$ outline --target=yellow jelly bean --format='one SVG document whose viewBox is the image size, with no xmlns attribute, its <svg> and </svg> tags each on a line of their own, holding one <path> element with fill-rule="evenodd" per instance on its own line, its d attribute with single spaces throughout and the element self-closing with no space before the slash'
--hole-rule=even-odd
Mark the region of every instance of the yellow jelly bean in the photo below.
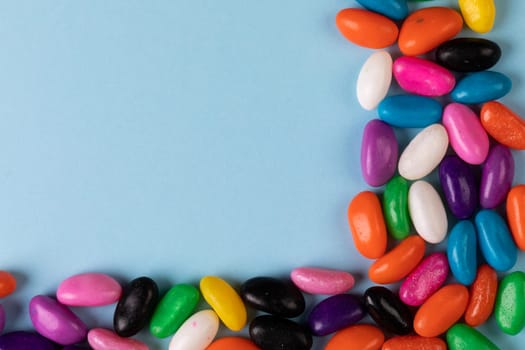
<svg viewBox="0 0 525 350">
<path fill-rule="evenodd" d="M 204 276 L 200 282 L 200 289 L 203 297 L 214 310 L 226 327 L 233 331 L 239 331 L 245 326 L 247 319 L 247 314 L 245 306 L 239 295 L 234 289 L 234 288 L 221 278 L 213 276 Z"/>
<path fill-rule="evenodd" d="M 493 26 L 496 14 L 496 10 L 494 0 L 459 0 L 459 6 L 464 19 L 468 27 L 474 31 L 480 33 L 485 33 L 490 31 Z"/>
</svg>

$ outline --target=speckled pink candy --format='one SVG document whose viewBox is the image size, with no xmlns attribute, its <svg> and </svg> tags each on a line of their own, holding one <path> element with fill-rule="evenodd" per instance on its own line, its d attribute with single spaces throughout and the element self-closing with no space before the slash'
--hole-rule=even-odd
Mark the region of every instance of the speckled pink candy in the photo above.
<svg viewBox="0 0 525 350">
<path fill-rule="evenodd" d="M 330 295 L 344 293 L 351 289 L 354 285 L 355 281 L 353 276 L 349 273 L 344 271 L 327 269 L 303 267 L 292 270 L 291 275 L 291 279 L 298 288 L 307 293 L 314 294 L 321 294 Z"/>
<path fill-rule="evenodd" d="M 57 298 L 60 303 L 70 306 L 102 306 L 111 304 L 118 301 L 122 293 L 122 287 L 116 280 L 106 274 L 96 273 L 85 273 L 72 276 L 61 282 L 57 290 Z"/>
<path fill-rule="evenodd" d="M 442 96 L 452 91 L 456 83 L 455 77 L 451 72 L 439 65 L 431 61 L 420 58 L 407 56 L 402 56 L 395 60 L 393 67 L 394 76 L 399 85 L 406 91 L 412 93 L 425 96 Z"/>
<path fill-rule="evenodd" d="M 135 339 L 129 338 L 124 338 L 120 337 L 115 333 L 109 330 L 101 328 L 94 328 L 89 331 L 88 336 L 88 341 L 90 346 L 95 350 L 149 350 L 148 346 L 142 342 Z"/>
</svg>

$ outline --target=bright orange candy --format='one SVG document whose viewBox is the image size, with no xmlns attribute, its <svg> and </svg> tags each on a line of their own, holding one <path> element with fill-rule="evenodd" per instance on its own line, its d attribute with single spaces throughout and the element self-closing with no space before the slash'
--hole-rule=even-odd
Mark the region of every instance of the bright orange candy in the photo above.
<svg viewBox="0 0 525 350">
<path fill-rule="evenodd" d="M 362 9 L 350 8 L 339 11 L 336 17 L 336 24 L 342 35 L 352 42 L 360 46 L 376 49 L 384 48 L 393 44 L 397 39 L 399 31 L 397 26 L 393 21 L 386 17 L 376 13 Z"/>
<path fill-rule="evenodd" d="M 429 338 L 418 336 L 399 336 L 392 338 L 385 342 L 380 350 L 447 350 L 447 345 L 442 339 L 438 338 Z"/>
<path fill-rule="evenodd" d="M 479 267 L 476 277 L 470 288 L 470 298 L 464 317 L 467 324 L 472 327 L 476 327 L 484 323 L 489 318 L 493 311 L 498 288 L 498 276 L 494 269 L 485 264 Z"/>
<path fill-rule="evenodd" d="M 14 292 L 16 288 L 16 280 L 14 276 L 10 273 L 6 271 L 0 271 L 0 298 L 7 296 Z"/>
<path fill-rule="evenodd" d="M 207 347 L 206 350 L 260 350 L 260 348 L 255 345 L 251 340 L 244 338 L 240 337 L 236 337 L 230 336 L 232 337 L 227 337 L 221 338 L 216 340 Z"/>
<path fill-rule="evenodd" d="M 466 309 L 469 299 L 469 293 L 467 288 L 460 284 L 452 284 L 443 287 L 430 297 L 420 308 L 417 312 L 414 319 L 414 329 L 417 334 L 424 337 L 436 337 L 444 333 L 462 317 Z"/>
<path fill-rule="evenodd" d="M 411 56 L 421 55 L 435 48 L 444 42 L 452 38 L 462 30 L 463 24 L 463 20 L 461 16 L 457 11 L 444 7 L 431 7 L 418 10 L 409 15 L 404 21 L 400 31 L 398 43 L 400 49 L 403 54 Z"/>
<path fill-rule="evenodd" d="M 419 235 L 414 235 L 406 238 L 398 245 L 389 252 L 374 262 L 370 267 L 368 273 L 370 279 L 374 282 L 380 284 L 387 284 L 396 282 L 407 276 L 419 263 L 424 256 L 425 252 L 425 242 Z"/>
<path fill-rule="evenodd" d="M 379 350 L 384 342 L 384 333 L 376 327 L 371 325 L 359 324 L 361 325 L 353 325 L 336 332 L 334 336 L 329 341 L 324 349 L 325 350 Z"/>
<path fill-rule="evenodd" d="M 525 121 L 518 115 L 501 103 L 495 101 L 491 101 L 484 104 L 481 110 L 480 117 L 482 125 L 489 135 L 493 137 L 498 142 L 511 148 L 525 150 Z"/>
<path fill-rule="evenodd" d="M 385 253 L 387 244 L 387 232 L 382 210 L 381 204 L 376 194 L 369 191 L 365 191 L 356 195 L 349 204 L 348 211 L 348 220 L 355 245 L 358 251 L 364 256 L 371 259 L 375 259 L 381 257 Z"/>
<path fill-rule="evenodd" d="M 525 185 L 517 185 L 510 190 L 507 196 L 506 205 L 507 220 L 515 242 L 520 249 L 525 251 Z"/>
</svg>

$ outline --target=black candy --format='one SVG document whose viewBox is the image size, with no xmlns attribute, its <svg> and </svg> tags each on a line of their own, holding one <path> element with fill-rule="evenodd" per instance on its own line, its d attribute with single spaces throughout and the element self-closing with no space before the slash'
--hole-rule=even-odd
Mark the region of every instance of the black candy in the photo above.
<svg viewBox="0 0 525 350">
<path fill-rule="evenodd" d="M 497 63 L 501 56 L 501 48 L 494 42 L 486 39 L 478 38 L 456 38 L 440 45 L 436 51 L 436 61 L 441 65 L 451 70 L 461 72 L 475 72 L 489 69 Z"/>
<path fill-rule="evenodd" d="M 250 336 L 253 342 L 263 350 L 283 350 L 287 349 L 294 350 L 307 350 L 311 349 L 313 340 L 311 335 L 306 328 L 293 321 L 275 316 L 270 315 L 259 316 L 252 320 L 249 329 Z"/>
<path fill-rule="evenodd" d="M 369 314 L 379 326 L 393 333 L 400 335 L 405 335 L 411 333 L 412 330 L 413 318 L 411 311 L 392 291 L 384 287 L 377 286 L 367 289 L 364 295 L 365 306 Z"/>
<path fill-rule="evenodd" d="M 245 303 L 255 309 L 269 313 L 278 316 L 289 318 L 297 317 L 303 313 L 305 308 L 305 302 L 304 297 L 300 290 L 289 280 L 284 280 L 268 277 L 255 277 L 243 283 L 240 290 L 240 294 Z"/>
<path fill-rule="evenodd" d="M 140 277 L 133 280 L 124 288 L 123 293 L 119 301 L 115 310 L 113 322 L 115 331 L 120 337 L 129 337 L 135 335 L 147 325 L 154 311 L 158 301 L 159 293 L 157 284 L 151 279 L 147 277 Z"/>
</svg>

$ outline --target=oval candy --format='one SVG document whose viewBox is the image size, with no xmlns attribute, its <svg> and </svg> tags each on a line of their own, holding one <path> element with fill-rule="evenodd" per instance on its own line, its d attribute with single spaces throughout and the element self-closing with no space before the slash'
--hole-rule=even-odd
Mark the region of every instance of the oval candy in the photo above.
<svg viewBox="0 0 525 350">
<path fill-rule="evenodd" d="M 408 195 L 409 185 L 407 180 L 400 176 L 395 176 L 387 183 L 384 190 L 382 203 L 383 207 L 383 212 L 387 227 L 387 230 L 395 239 L 400 240 L 405 238 L 409 235 L 411 223 L 408 210 Z"/>
<path fill-rule="evenodd" d="M 345 328 L 339 331 L 329 340 L 324 349 L 325 350 L 379 350 L 384 342 L 384 335 L 382 331 L 372 325 L 361 324 L 357 325 L 353 325 Z"/>
<path fill-rule="evenodd" d="M 472 327 L 476 327 L 484 323 L 490 316 L 494 308 L 498 286 L 498 277 L 496 272 L 488 265 L 485 264 L 479 267 L 476 277 L 470 289 L 470 299 L 464 316 L 466 324 Z"/>
<path fill-rule="evenodd" d="M 394 337 L 386 341 L 383 346 L 381 350 L 447 350 L 447 346 L 445 342 L 439 338 L 430 338 L 418 336 L 408 335 L 410 336 L 400 336 Z"/>
<path fill-rule="evenodd" d="M 251 340 L 240 337 L 230 336 L 228 337 L 224 337 L 216 340 L 211 343 L 205 350 L 260 350 Z"/>
<path fill-rule="evenodd" d="M 42 336 L 38 334 L 30 332 L 24 331 L 15 331 L 0 335 L 0 349 L 3 350 L 55 350 L 55 347 L 53 343 Z"/>
<path fill-rule="evenodd" d="M 363 9 L 348 8 L 340 11 L 336 16 L 336 25 L 343 36 L 354 44 L 365 47 L 375 49 L 385 48 L 393 44 L 396 40 L 398 36 L 399 30 L 396 24 L 388 18 L 379 14 Z"/>
<path fill-rule="evenodd" d="M 384 99 L 387 94 L 391 84 L 392 74 L 392 57 L 387 51 L 378 51 L 370 55 L 363 65 L 358 76 L 356 89 L 358 102 L 366 110 L 372 110 L 376 108 L 380 102 Z"/>
<path fill-rule="evenodd" d="M 202 350 L 207 348 L 211 343 L 217 334 L 219 327 L 219 319 L 216 313 L 212 310 L 207 309 L 199 311 L 192 315 L 184 322 L 170 340 L 168 350 Z"/>
<path fill-rule="evenodd" d="M 499 328 L 505 333 L 511 335 L 516 335 L 522 331 L 525 327 L 525 273 L 521 271 L 515 271 L 505 276 L 501 281 L 497 294 L 494 313 Z"/>
<path fill-rule="evenodd" d="M 483 38 L 456 38 L 441 44 L 436 51 L 436 61 L 441 65 L 451 70 L 459 72 L 474 72 L 487 70 L 495 65 L 499 60 L 501 56 L 501 50 L 497 43 Z"/>
<path fill-rule="evenodd" d="M 326 298 L 313 307 L 308 317 L 308 321 L 309 327 L 313 335 L 320 336 L 328 335 L 358 322 L 365 316 L 365 311 L 359 300 L 355 296 L 348 294 L 339 294 Z"/>
<path fill-rule="evenodd" d="M 442 105 L 437 101 L 429 97 L 414 95 L 396 95 L 387 97 L 381 101 L 378 107 L 378 114 L 380 119 L 393 126 L 405 128 L 424 128 L 440 121 L 442 116 Z"/>
<path fill-rule="evenodd" d="M 491 31 L 493 27 L 496 15 L 496 8 L 493 0 L 459 0 L 458 2 L 461 13 L 468 27 L 474 31 L 480 33 L 485 33 Z"/>
<path fill-rule="evenodd" d="M 364 294 L 364 299 L 365 307 L 368 313 L 372 318 L 381 328 L 398 335 L 406 335 L 411 333 L 413 320 L 412 314 L 409 308 L 400 300 L 398 296 L 388 289 L 380 286 L 375 286 L 367 289 Z"/>
<path fill-rule="evenodd" d="M 520 250 L 525 250 L 525 185 L 517 185 L 510 190 L 507 196 L 506 207 L 507 221 L 515 242 Z"/>
<path fill-rule="evenodd" d="M 291 275 L 291 279 L 298 288 L 304 292 L 312 294 L 326 294 L 331 295 L 344 293 L 350 290 L 354 286 L 355 282 L 353 275 L 345 271 L 308 267 L 300 267 L 292 270 Z"/>
<path fill-rule="evenodd" d="M 451 327 L 448 331 L 446 335 L 447 343 L 450 350 L 463 350 L 467 349 L 486 350 L 499 350 L 499 348 L 494 344 L 485 336 L 481 333 L 475 329 L 468 326 L 464 324 L 459 323 Z"/>
<path fill-rule="evenodd" d="M 396 170 L 398 154 L 398 143 L 394 131 L 391 126 L 377 119 L 373 119 L 367 123 L 364 129 L 361 147 L 361 168 L 364 180 L 371 186 L 379 187 L 385 184 L 394 174 Z"/>
<path fill-rule="evenodd" d="M 137 339 L 119 337 L 117 334 L 107 329 L 99 328 L 92 328 L 88 333 L 87 338 L 90 346 L 95 350 L 147 350 L 150 348 L 145 344 Z"/>
<path fill-rule="evenodd" d="M 525 121 L 506 106 L 496 101 L 491 101 L 483 104 L 480 115 L 481 122 L 487 133 L 491 136 L 498 142 L 510 148 L 514 149 L 525 150 Z"/>
<path fill-rule="evenodd" d="M 467 220 L 463 220 L 456 223 L 449 234 L 447 246 L 447 253 L 450 269 L 458 282 L 465 285 L 469 285 L 473 283 L 476 277 L 477 269 L 477 242 L 475 229 L 473 224 Z"/>
<path fill-rule="evenodd" d="M 255 317 L 250 324 L 249 331 L 250 337 L 254 343 L 262 349 L 282 349 L 309 350 L 312 346 L 313 341 L 312 337 L 308 331 L 296 322 L 275 316 L 269 315 Z"/>
<path fill-rule="evenodd" d="M 469 74 L 458 81 L 455 87 L 451 92 L 452 99 L 456 102 L 467 104 L 478 104 L 499 99 L 509 93 L 512 87 L 512 81 L 505 75 L 501 73 L 492 71 L 482 71 Z"/>
<path fill-rule="evenodd" d="M 0 269 L 0 298 L 3 298 L 11 294 L 15 291 L 16 287 L 16 280 L 15 278 L 10 272 L 6 271 L 1 271 Z"/>
<path fill-rule="evenodd" d="M 512 185 L 514 174 L 514 160 L 512 154 L 508 148 L 502 145 L 496 144 L 491 149 L 482 169 L 480 189 L 480 205 L 484 208 L 491 209 L 496 207 L 505 201 L 507 195 Z"/>
<path fill-rule="evenodd" d="M 478 185 L 474 174 L 472 168 L 458 157 L 451 155 L 444 158 L 439 167 L 439 178 L 441 186 L 447 205 L 451 212 L 456 218 L 465 219 L 473 215 L 478 206 L 479 201 L 478 190 Z"/>
<path fill-rule="evenodd" d="M 98 273 L 83 273 L 69 277 L 60 283 L 57 290 L 56 295 L 59 302 L 65 305 L 72 306 L 102 306 L 112 304 L 118 301 L 122 293 L 122 287 L 116 280 L 106 274 Z"/>
<path fill-rule="evenodd" d="M 390 18 L 394 20 L 401 20 L 405 18 L 408 14 L 408 6 L 406 0 L 356 0 L 360 5 L 371 11 L 376 12 Z"/>
</svg>

